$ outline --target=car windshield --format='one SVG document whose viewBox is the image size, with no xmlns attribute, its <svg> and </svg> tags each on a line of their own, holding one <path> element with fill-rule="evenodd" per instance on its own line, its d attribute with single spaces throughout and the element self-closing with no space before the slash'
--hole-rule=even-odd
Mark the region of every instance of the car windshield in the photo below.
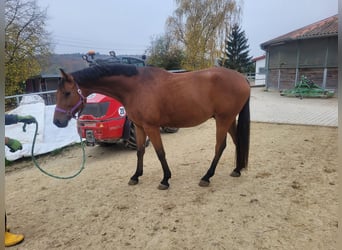
<svg viewBox="0 0 342 250">
<path fill-rule="evenodd" d="M 80 115 L 91 115 L 95 117 L 101 117 L 105 115 L 107 111 L 109 106 L 109 102 L 102 102 L 100 103 L 87 103 L 82 111 Z"/>
<path fill-rule="evenodd" d="M 138 67 L 142 67 L 146 65 L 145 64 L 143 60 L 135 59 L 137 58 L 127 57 L 119 57 L 121 58 L 121 62 L 125 64 L 130 64 L 134 65 Z"/>
</svg>

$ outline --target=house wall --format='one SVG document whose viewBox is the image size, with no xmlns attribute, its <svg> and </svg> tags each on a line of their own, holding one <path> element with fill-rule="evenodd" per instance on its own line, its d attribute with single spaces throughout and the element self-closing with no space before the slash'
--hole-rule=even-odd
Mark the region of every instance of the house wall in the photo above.
<svg viewBox="0 0 342 250">
<path fill-rule="evenodd" d="M 280 89 L 278 90 L 293 88 L 298 81 L 300 81 L 302 75 L 307 77 L 319 86 L 337 90 L 338 86 L 338 81 L 337 77 L 338 73 L 337 44 L 337 37 L 327 37 L 329 38 L 311 39 L 299 40 L 268 47 L 266 61 L 267 68 L 266 87 L 270 88 Z"/>
<path fill-rule="evenodd" d="M 335 91 L 337 94 L 338 84 L 338 68 L 328 68 L 327 73 L 327 77 L 326 88 L 329 89 L 333 89 L 337 90 Z"/>
<path fill-rule="evenodd" d="M 58 77 L 50 77 L 39 76 L 29 79 L 27 79 L 25 83 L 26 83 L 26 93 L 30 93 L 46 91 L 55 90 L 58 88 L 58 85 L 60 81 L 60 78 Z"/>
<path fill-rule="evenodd" d="M 46 78 L 44 79 L 45 87 L 45 91 L 53 90 L 57 90 L 58 88 L 58 87 L 60 80 L 59 78 Z"/>
<path fill-rule="evenodd" d="M 60 82 L 60 77 L 52 76 L 42 76 L 40 75 L 33 78 L 29 79 L 26 80 L 26 93 L 36 93 L 40 95 L 44 100 L 46 105 L 52 105 L 56 103 L 56 93 L 45 93 L 43 94 L 39 92 L 53 91 L 57 90 L 59 82 Z"/>
<path fill-rule="evenodd" d="M 296 76 L 296 69 L 292 69 L 290 68 L 288 69 L 270 69 L 268 72 L 268 79 L 267 83 L 268 83 L 267 87 L 269 88 L 273 88 L 281 90 L 284 89 L 291 88 L 295 85 L 294 84 Z"/>
<path fill-rule="evenodd" d="M 266 59 L 264 58 L 256 61 L 255 72 L 255 85 L 265 85 L 266 73 L 266 69 L 265 67 L 266 63 Z"/>
</svg>

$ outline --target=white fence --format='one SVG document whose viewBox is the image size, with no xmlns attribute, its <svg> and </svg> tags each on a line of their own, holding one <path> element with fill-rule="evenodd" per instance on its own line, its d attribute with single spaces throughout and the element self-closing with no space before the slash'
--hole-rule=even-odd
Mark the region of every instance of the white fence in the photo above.
<svg viewBox="0 0 342 250">
<path fill-rule="evenodd" d="M 16 106 L 19 106 L 20 100 L 21 102 L 22 97 L 27 96 L 37 95 L 41 96 L 44 100 L 45 101 L 45 105 L 52 105 L 56 104 L 56 90 L 50 90 L 52 91 L 35 92 L 36 93 L 21 94 L 9 96 L 5 96 L 5 100 L 8 99 L 15 99 L 16 101 Z"/>
</svg>

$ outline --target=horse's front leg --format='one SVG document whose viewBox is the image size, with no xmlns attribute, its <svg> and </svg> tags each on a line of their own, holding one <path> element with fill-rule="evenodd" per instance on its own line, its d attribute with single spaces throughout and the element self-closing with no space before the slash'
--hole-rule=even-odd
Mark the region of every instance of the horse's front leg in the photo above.
<svg viewBox="0 0 342 250">
<path fill-rule="evenodd" d="M 138 178 L 143 175 L 143 159 L 145 151 L 146 141 L 146 134 L 142 127 L 135 125 L 136 133 L 137 153 L 137 166 L 135 174 L 131 177 L 128 184 L 130 185 L 134 185 L 138 184 L 139 180 Z"/>
<path fill-rule="evenodd" d="M 169 185 L 168 181 L 171 177 L 171 172 L 169 168 L 168 164 L 166 160 L 165 153 L 162 142 L 160 132 L 160 128 L 158 127 L 146 127 L 144 128 L 152 143 L 159 160 L 162 166 L 163 172 L 164 175 L 162 180 L 158 187 L 158 189 L 163 190 L 169 189 Z"/>
</svg>

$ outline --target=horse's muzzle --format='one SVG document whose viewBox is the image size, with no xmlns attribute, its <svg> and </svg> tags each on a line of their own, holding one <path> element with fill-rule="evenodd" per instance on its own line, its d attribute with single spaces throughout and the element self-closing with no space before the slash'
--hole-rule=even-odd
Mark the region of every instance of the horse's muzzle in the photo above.
<svg viewBox="0 0 342 250">
<path fill-rule="evenodd" d="M 68 123 L 68 120 L 63 120 L 63 121 L 56 119 L 55 118 L 53 122 L 57 127 L 62 128 L 63 128 L 67 127 Z"/>
</svg>

